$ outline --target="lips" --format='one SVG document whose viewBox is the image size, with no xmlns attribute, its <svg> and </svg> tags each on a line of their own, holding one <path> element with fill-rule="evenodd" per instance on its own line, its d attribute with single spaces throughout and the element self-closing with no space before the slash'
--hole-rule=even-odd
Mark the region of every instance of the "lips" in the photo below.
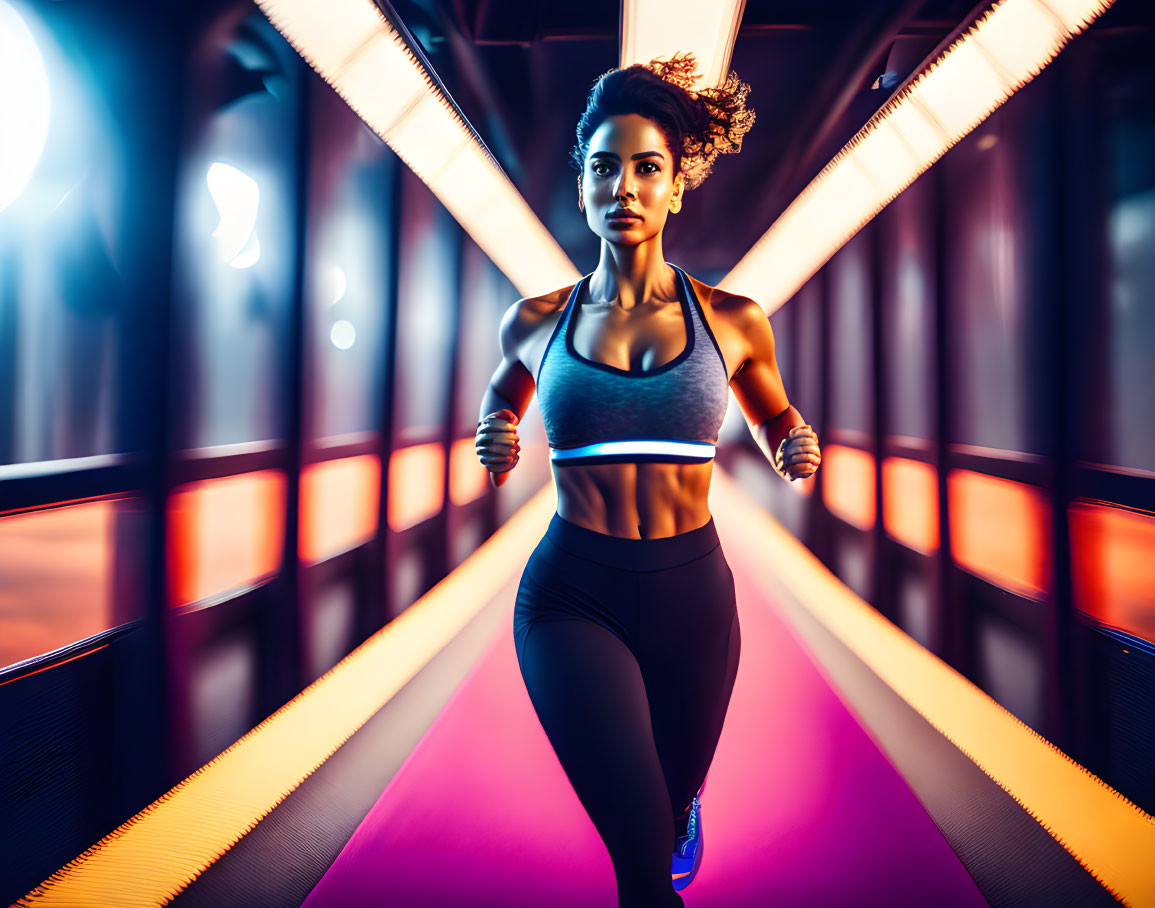
<svg viewBox="0 0 1155 908">
<path fill-rule="evenodd" d="M 612 211 L 607 215 L 607 219 L 631 218 L 641 220 L 641 216 L 631 211 L 625 210 L 618 210 L 616 211 Z"/>
</svg>

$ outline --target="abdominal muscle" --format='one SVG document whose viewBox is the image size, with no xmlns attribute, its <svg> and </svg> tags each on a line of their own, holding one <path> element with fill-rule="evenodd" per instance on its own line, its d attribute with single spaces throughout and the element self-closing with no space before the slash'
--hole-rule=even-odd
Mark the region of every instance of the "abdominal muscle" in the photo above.
<svg viewBox="0 0 1155 908">
<path fill-rule="evenodd" d="M 635 539 L 674 536 L 704 526 L 710 519 L 707 500 L 713 464 L 712 460 L 703 463 L 621 463 L 560 466 L 551 462 L 558 498 L 557 512 L 564 519 L 599 533 Z M 543 319 L 528 342 L 521 361 L 532 364 L 531 375 L 538 375 L 547 345 L 571 288 L 567 286 L 549 301 L 556 308 Z M 699 299 L 705 301 L 703 310 L 708 322 L 732 360 L 740 361 L 743 349 L 709 303 L 712 289 L 690 277 Z"/>
<path fill-rule="evenodd" d="M 551 463 L 558 496 L 557 512 L 564 519 L 599 533 L 632 539 L 669 537 L 701 527 L 711 519 L 707 501 L 713 460 L 703 463 L 688 464 L 666 463 L 624 463 L 563 466 Z"/>
</svg>

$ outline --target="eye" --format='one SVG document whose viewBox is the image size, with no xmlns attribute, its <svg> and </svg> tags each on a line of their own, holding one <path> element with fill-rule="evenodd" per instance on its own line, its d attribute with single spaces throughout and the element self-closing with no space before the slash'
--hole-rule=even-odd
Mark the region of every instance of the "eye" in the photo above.
<svg viewBox="0 0 1155 908">
<path fill-rule="evenodd" d="M 603 161 L 598 160 L 591 163 L 590 168 L 593 173 L 599 175 L 604 175 L 609 172 L 609 166 Z M 605 168 L 603 169 L 598 168 Z"/>
<path fill-rule="evenodd" d="M 653 173 L 660 172 L 660 168 L 655 162 L 651 161 L 644 161 L 639 165 L 639 169 L 645 166 L 649 166 L 653 168 L 652 170 L 648 171 L 640 171 L 644 172 Z"/>
</svg>

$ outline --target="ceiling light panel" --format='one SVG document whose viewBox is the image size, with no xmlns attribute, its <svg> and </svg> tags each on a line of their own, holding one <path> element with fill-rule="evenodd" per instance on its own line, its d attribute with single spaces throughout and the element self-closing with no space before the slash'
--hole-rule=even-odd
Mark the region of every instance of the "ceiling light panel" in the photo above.
<svg viewBox="0 0 1155 908">
<path fill-rule="evenodd" d="M 825 262 L 909 184 L 1057 56 L 1064 45 L 1105 11 L 1114 0 L 1001 0 L 961 35 L 933 62 L 906 82 L 811 182 L 719 285 L 722 289 L 755 298 L 769 314 L 788 301 Z"/>
<path fill-rule="evenodd" d="M 729 69 L 732 49 L 744 8 L 745 0 L 704 3 L 687 0 L 625 0 L 622 5 L 622 45 L 619 65 L 623 67 L 637 63 L 646 63 L 657 57 L 671 58 L 675 53 L 693 52 L 700 78 L 694 87 L 698 90 L 719 85 L 724 79 Z"/>
<path fill-rule="evenodd" d="M 575 283 L 580 274 L 504 173 L 423 63 L 419 51 L 407 45 L 403 27 L 397 28 L 371 0 L 256 0 L 269 20 L 303 57 L 424 182 L 473 239 L 526 298 Z"/>
</svg>

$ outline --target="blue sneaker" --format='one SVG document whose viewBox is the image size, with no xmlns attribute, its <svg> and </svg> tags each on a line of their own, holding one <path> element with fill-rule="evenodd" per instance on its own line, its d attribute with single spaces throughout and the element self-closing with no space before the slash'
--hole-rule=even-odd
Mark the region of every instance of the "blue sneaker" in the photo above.
<svg viewBox="0 0 1155 908">
<path fill-rule="evenodd" d="M 687 825 L 687 834 L 676 839 L 676 846 L 672 856 L 672 884 L 674 889 L 679 891 L 687 887 L 694 877 L 700 865 L 703 852 L 703 839 L 702 835 L 699 797 L 694 797 Z"/>
</svg>

